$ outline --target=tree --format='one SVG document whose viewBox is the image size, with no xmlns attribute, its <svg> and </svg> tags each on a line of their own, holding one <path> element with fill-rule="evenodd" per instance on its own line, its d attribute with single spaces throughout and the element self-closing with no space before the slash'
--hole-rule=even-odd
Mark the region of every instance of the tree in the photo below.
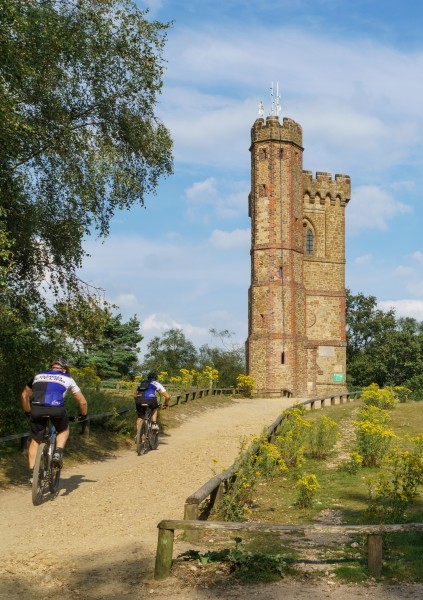
<svg viewBox="0 0 423 600">
<path fill-rule="evenodd" d="M 156 336 L 148 343 L 146 355 L 142 364 L 142 368 L 143 372 L 154 371 L 158 372 L 165 371 L 171 376 L 179 375 L 180 369 L 193 369 L 197 367 L 198 359 L 197 351 L 194 345 L 186 337 L 182 330 L 176 329 L 170 329 L 161 336 Z"/>
<path fill-rule="evenodd" d="M 210 329 L 210 333 L 221 341 L 223 348 L 211 347 L 207 344 L 200 347 L 198 360 L 201 369 L 208 365 L 212 366 L 219 371 L 219 386 L 224 387 L 236 387 L 237 383 L 237 377 L 241 374 L 245 373 L 245 355 L 244 350 L 240 345 L 229 342 L 233 334 L 227 330 L 219 331 L 215 329 Z"/>
<path fill-rule="evenodd" d="M 423 364 L 423 324 L 411 318 L 396 318 L 394 310 L 384 311 L 377 309 L 377 299 L 373 296 L 366 297 L 362 294 L 354 295 L 347 289 L 347 308 L 346 312 L 347 330 L 347 372 L 349 384 L 353 386 L 366 386 L 376 382 L 380 387 L 389 386 L 408 386 L 417 392 L 423 388 L 423 380 L 421 376 Z"/>
<path fill-rule="evenodd" d="M 131 0 L 0 0 L 0 15 L 2 26 L 0 37 L 0 199 L 1 237 L 0 257 L 6 270 L 8 286 L 38 295 L 38 285 L 46 279 L 57 291 L 60 286 L 76 285 L 75 269 L 80 266 L 84 253 L 82 242 L 95 229 L 102 236 L 108 233 L 110 220 L 116 209 L 129 208 L 136 202 L 143 204 L 147 195 L 155 190 L 160 177 L 172 173 L 171 141 L 168 131 L 153 113 L 162 85 L 163 64 L 162 53 L 169 24 L 147 21 L 145 11 L 140 11 Z M 7 253 L 1 251 L 7 243 Z"/>
<path fill-rule="evenodd" d="M 122 323 L 122 318 L 119 313 L 118 315 L 109 317 L 106 322 L 102 334 L 102 338 L 98 344 L 88 352 L 84 354 L 78 353 L 75 357 L 75 366 L 81 367 L 85 367 L 91 364 L 95 365 L 96 372 L 99 377 L 103 379 L 112 378 L 119 378 L 134 374 L 135 367 L 138 361 L 138 354 L 139 350 L 138 343 L 142 340 L 142 336 L 139 332 L 139 322 L 135 316 L 130 319 L 127 323 Z"/>
<path fill-rule="evenodd" d="M 111 218 L 117 209 L 128 209 L 136 203 L 144 205 L 146 197 L 155 191 L 160 177 L 172 173 L 172 142 L 168 131 L 155 114 L 157 98 L 161 91 L 164 66 L 162 54 L 169 25 L 147 20 L 147 11 L 140 11 L 131 0 L 0 0 L 0 330 L 0 386 L 2 390 L 0 412 L 9 410 L 30 374 L 46 365 L 53 354 L 69 350 L 68 338 L 83 345 L 84 353 L 95 340 L 105 315 L 85 294 L 86 286 L 75 276 L 84 256 L 83 240 L 94 232 L 102 236 L 107 235 Z M 46 300 L 45 288 L 57 295 L 56 307 L 51 309 Z"/>
</svg>

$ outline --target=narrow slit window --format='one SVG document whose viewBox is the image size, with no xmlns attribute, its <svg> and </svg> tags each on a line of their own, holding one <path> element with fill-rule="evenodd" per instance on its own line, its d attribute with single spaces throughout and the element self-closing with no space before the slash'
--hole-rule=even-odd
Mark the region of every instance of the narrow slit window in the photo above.
<svg viewBox="0 0 423 600">
<path fill-rule="evenodd" d="M 285 353 L 284 350 L 281 354 L 281 364 L 285 364 Z"/>
<path fill-rule="evenodd" d="M 312 233 L 311 229 L 308 229 L 306 233 L 306 255 L 312 255 L 313 253 L 313 231 Z"/>
</svg>

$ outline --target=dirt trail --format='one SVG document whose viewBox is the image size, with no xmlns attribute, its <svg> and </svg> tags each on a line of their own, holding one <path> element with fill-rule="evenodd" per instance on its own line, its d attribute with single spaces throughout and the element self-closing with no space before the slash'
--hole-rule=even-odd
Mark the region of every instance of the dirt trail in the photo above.
<svg viewBox="0 0 423 600">
<path fill-rule="evenodd" d="M 157 524 L 161 519 L 182 519 L 185 499 L 216 473 L 231 465 L 239 451 L 240 441 L 243 436 L 261 432 L 264 427 L 270 425 L 284 408 L 293 404 L 290 399 L 268 399 L 264 400 L 241 400 L 225 407 L 206 411 L 163 436 L 158 450 L 139 457 L 132 451 L 123 451 L 107 461 L 86 463 L 63 470 L 62 488 L 57 498 L 38 507 L 32 507 L 30 489 L 16 488 L 0 492 L 0 598 L 10 600 L 27 599 L 48 600 L 59 597 L 63 600 L 78 598 L 86 600 L 136 599 L 146 594 L 165 600 L 179 599 L 196 600 L 251 597 L 269 600 L 283 597 L 287 600 L 312 597 L 316 600 L 332 597 L 348 600 L 359 597 L 388 598 L 423 598 L 423 585 L 398 588 L 340 586 L 329 579 L 317 585 L 288 581 L 262 586 L 239 587 L 203 589 L 185 586 L 174 578 L 159 584 L 152 579 L 157 538 Z M 182 542 L 177 542 L 174 555 L 186 548 Z"/>
</svg>

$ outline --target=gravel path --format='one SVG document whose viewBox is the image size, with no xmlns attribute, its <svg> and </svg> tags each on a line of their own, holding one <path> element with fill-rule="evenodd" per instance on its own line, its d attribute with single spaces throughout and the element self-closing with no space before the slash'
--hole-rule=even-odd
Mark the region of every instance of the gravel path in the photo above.
<svg viewBox="0 0 423 600">
<path fill-rule="evenodd" d="M 38 507 L 32 507 L 30 489 L 16 488 L 0 492 L 0 598 L 10 600 L 35 599 L 40 600 L 80 598 L 86 600 L 136 599 L 146 595 L 154 595 L 161 600 L 204 600 L 218 598 L 254 598 L 270 600 L 282 597 L 286 600 L 301 598 L 317 600 L 330 597 L 346 600 L 370 596 L 374 599 L 423 598 L 423 586 L 409 586 L 398 588 L 340 586 L 331 579 L 314 584 L 285 581 L 259 586 L 239 587 L 202 589 L 184 585 L 173 577 L 160 584 L 152 580 L 157 539 L 157 524 L 161 519 L 183 519 L 184 500 L 211 477 L 231 465 L 238 453 L 241 439 L 270 425 L 284 408 L 293 404 L 290 399 L 267 399 L 263 400 L 239 400 L 228 406 L 207 411 L 191 419 L 162 437 L 158 450 L 139 457 L 132 451 L 124 451 L 105 461 L 85 463 L 62 471 L 62 488 L 57 498 Z M 184 549 L 184 542 L 176 542 L 175 555 Z"/>
</svg>

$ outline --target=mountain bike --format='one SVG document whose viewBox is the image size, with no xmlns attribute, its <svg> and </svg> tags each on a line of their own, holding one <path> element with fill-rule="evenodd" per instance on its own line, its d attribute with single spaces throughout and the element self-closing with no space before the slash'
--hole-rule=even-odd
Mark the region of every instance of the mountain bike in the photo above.
<svg viewBox="0 0 423 600">
<path fill-rule="evenodd" d="M 59 489 L 61 469 L 53 465 L 52 461 L 53 455 L 56 449 L 56 430 L 49 417 L 46 417 L 45 425 L 43 435 L 43 440 L 38 447 L 33 471 L 32 494 L 32 501 L 35 506 L 40 505 L 47 493 L 56 494 Z M 69 416 L 69 422 L 81 422 L 85 420 L 84 418 Z"/>
<path fill-rule="evenodd" d="M 146 412 L 145 416 L 141 421 L 137 430 L 136 439 L 136 450 L 138 455 L 145 454 L 149 449 L 153 450 L 157 449 L 159 441 L 159 430 L 152 430 L 152 411 L 148 404 L 141 404 L 142 407 L 146 407 Z"/>
<path fill-rule="evenodd" d="M 32 492 L 32 503 L 36 506 L 41 504 L 47 491 L 53 494 L 57 493 L 59 486 L 61 469 L 52 465 L 52 458 L 56 448 L 56 429 L 47 416 L 43 436 L 43 440 L 39 445 L 37 451 L 33 473 Z"/>
</svg>

